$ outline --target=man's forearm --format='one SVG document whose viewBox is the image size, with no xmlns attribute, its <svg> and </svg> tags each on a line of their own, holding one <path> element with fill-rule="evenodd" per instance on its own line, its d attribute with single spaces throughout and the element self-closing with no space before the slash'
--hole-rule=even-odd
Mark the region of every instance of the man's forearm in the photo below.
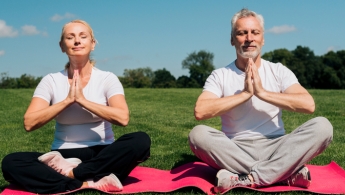
<svg viewBox="0 0 345 195">
<path fill-rule="evenodd" d="M 204 120 L 218 116 L 219 116 L 227 112 L 251 98 L 251 94 L 250 94 L 243 92 L 242 93 L 231 96 L 221 98 L 211 99 L 206 98 L 198 99 L 198 100 L 195 107 L 194 114 L 196 119 L 199 120 Z"/>
<path fill-rule="evenodd" d="M 283 109 L 295 112 L 305 113 L 310 114 L 314 112 L 315 108 L 315 104 L 313 99 L 311 95 L 307 93 L 278 93 L 265 91 L 265 92 L 255 95 L 261 100 L 276 106 Z"/>
</svg>

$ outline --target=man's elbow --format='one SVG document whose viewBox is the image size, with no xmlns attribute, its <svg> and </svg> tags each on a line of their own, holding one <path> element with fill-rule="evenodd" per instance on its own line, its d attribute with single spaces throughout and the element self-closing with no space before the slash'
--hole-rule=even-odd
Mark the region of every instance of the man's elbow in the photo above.
<svg viewBox="0 0 345 195">
<path fill-rule="evenodd" d="M 199 111 L 201 110 L 196 107 L 194 110 L 194 116 L 196 120 L 201 121 L 199 120 L 204 120 L 205 118 L 205 114 L 204 116 L 203 112 Z"/>
<path fill-rule="evenodd" d="M 315 111 L 315 106 L 316 108 L 315 103 L 315 102 L 313 98 L 311 96 L 310 98 L 307 105 L 306 106 L 306 110 L 308 114 L 313 114 Z"/>
<path fill-rule="evenodd" d="M 195 113 L 194 115 L 195 119 L 199 121 L 204 119 L 199 115 Z"/>
<path fill-rule="evenodd" d="M 294 111 L 303 113 L 308 114 L 313 114 L 315 111 L 315 103 L 313 102 L 309 102 L 311 103 L 304 103 L 303 106 L 302 106 L 298 109 L 292 110 Z"/>
<path fill-rule="evenodd" d="M 309 105 L 307 109 L 306 109 L 308 114 L 313 114 L 315 111 L 315 104 L 313 103 L 310 105 Z"/>
</svg>

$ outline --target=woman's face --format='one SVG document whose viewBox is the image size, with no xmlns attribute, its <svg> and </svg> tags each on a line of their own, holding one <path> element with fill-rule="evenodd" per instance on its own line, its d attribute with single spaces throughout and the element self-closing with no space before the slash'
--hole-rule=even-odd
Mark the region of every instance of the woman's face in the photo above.
<svg viewBox="0 0 345 195">
<path fill-rule="evenodd" d="M 70 23 L 65 26 L 63 34 L 63 38 L 61 42 L 60 41 L 60 45 L 62 52 L 64 52 L 69 56 L 84 56 L 89 57 L 90 51 L 94 50 L 95 44 L 95 40 L 92 39 L 90 32 L 88 28 L 88 27 L 81 23 Z"/>
</svg>

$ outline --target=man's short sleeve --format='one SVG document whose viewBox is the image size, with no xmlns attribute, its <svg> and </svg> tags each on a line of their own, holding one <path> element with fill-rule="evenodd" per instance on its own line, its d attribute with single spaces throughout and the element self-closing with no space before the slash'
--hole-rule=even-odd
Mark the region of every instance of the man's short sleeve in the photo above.
<svg viewBox="0 0 345 195">
<path fill-rule="evenodd" d="M 223 97 L 223 86 L 224 84 L 222 83 L 223 79 L 223 73 L 219 68 L 218 70 L 214 70 L 209 76 L 207 79 L 203 88 L 203 91 L 208 91 L 213 93 L 219 97 Z"/>
<path fill-rule="evenodd" d="M 293 72 L 285 66 L 281 64 L 280 63 L 279 73 L 281 80 L 281 88 L 283 93 L 288 87 L 289 87 L 294 84 L 299 83 L 297 78 Z"/>
</svg>

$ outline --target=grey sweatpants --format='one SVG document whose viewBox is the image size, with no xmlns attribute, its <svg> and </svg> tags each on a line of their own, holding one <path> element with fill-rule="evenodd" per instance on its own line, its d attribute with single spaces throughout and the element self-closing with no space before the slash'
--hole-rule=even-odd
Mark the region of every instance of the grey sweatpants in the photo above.
<svg viewBox="0 0 345 195">
<path fill-rule="evenodd" d="M 196 126 L 189 134 L 189 142 L 191 149 L 196 156 L 204 162 L 217 169 L 226 169 L 237 174 L 251 174 L 257 186 L 266 186 L 284 180 L 313 158 L 325 150 L 332 140 L 333 134 L 333 128 L 330 122 L 325 117 L 317 117 L 308 121 L 289 134 L 283 136 L 271 138 L 265 137 L 253 139 L 249 138 L 235 139 L 230 139 L 222 132 L 213 128 L 203 125 Z"/>
</svg>

